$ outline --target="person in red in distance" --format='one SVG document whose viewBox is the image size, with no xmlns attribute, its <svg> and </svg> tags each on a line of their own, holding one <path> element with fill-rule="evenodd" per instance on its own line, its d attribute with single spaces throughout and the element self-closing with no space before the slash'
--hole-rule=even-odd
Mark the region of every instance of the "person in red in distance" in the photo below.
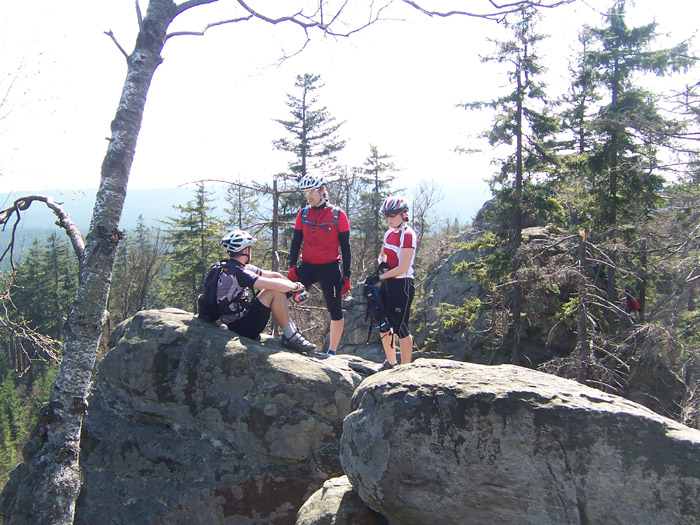
<svg viewBox="0 0 700 525">
<path fill-rule="evenodd" d="M 408 327 L 411 305 L 415 294 L 414 279 L 414 264 L 417 245 L 417 234 L 408 224 L 408 202 L 400 196 L 388 196 L 382 204 L 381 211 L 390 226 L 384 235 L 382 252 L 379 257 L 380 268 L 384 271 L 377 276 L 381 282 L 380 295 L 385 306 L 391 330 L 380 335 L 386 358 L 380 370 L 392 369 L 397 363 L 394 342 L 394 334 L 398 334 L 401 359 L 401 364 L 411 363 L 413 347 L 413 340 Z"/>
<path fill-rule="evenodd" d="M 303 191 L 308 203 L 307 207 L 299 211 L 296 217 L 293 236 L 290 248 L 290 269 L 287 275 L 290 280 L 301 282 L 307 289 L 317 282 L 321 285 L 327 310 L 330 314 L 330 341 L 327 355 L 335 355 L 343 332 L 344 320 L 341 305 L 341 296 L 348 292 L 351 286 L 350 275 L 350 229 L 348 217 L 341 208 L 329 204 L 326 182 L 323 177 L 307 174 L 299 181 L 299 188 Z M 300 251 L 301 249 L 301 263 L 297 266 Z M 342 271 L 340 264 L 342 254 Z"/>
<path fill-rule="evenodd" d="M 634 319 L 635 318 L 639 319 L 641 314 L 641 308 L 639 302 L 625 290 L 626 309 Z"/>
</svg>

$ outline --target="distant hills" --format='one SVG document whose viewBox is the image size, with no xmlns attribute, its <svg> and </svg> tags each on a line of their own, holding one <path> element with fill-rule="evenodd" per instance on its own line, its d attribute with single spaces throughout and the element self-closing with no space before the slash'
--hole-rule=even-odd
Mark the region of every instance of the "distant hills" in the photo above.
<svg viewBox="0 0 700 525">
<path fill-rule="evenodd" d="M 184 205 L 193 199 L 192 189 L 180 188 L 171 189 L 143 190 L 128 190 L 122 215 L 121 229 L 132 230 L 136 227 L 139 216 L 143 216 L 146 226 L 156 226 L 161 221 L 177 215 L 176 205 Z M 7 209 L 19 197 L 36 194 L 48 196 L 61 203 L 64 210 L 71 215 L 73 221 L 84 235 L 87 233 L 94 206 L 96 189 L 87 190 L 58 190 L 20 191 L 0 194 L 0 209 Z M 14 253 L 15 262 L 19 261 L 36 238 L 45 239 L 53 232 L 58 232 L 59 228 L 55 226 L 56 216 L 42 203 L 34 203 L 28 210 L 24 211 L 16 235 L 17 241 Z M 0 234 L 0 254 L 4 251 L 10 238 L 11 223 Z M 6 271 L 10 268 L 7 256 L 0 264 L 0 271 Z M 220 209 L 224 209 L 222 200 Z"/>
<path fill-rule="evenodd" d="M 122 228 L 129 230 L 135 227 L 139 216 L 142 215 L 148 225 L 155 225 L 158 221 L 177 214 L 173 206 L 182 205 L 193 199 L 193 193 L 191 189 L 179 188 L 171 189 L 137 190 L 128 190 L 123 210 L 121 224 Z M 10 193 L 0 194 L 0 209 L 4 209 L 10 206 L 14 200 L 22 196 L 37 194 L 49 196 L 62 205 L 83 233 L 87 232 L 92 214 L 95 200 L 96 188 L 86 190 L 60 190 L 18 191 Z M 49 229 L 55 221 L 53 213 L 45 206 L 37 203 L 24 213 L 22 218 L 23 228 L 28 229 Z"/>
<path fill-rule="evenodd" d="M 121 219 L 121 228 L 125 230 L 133 230 L 136 226 L 139 216 L 143 216 L 146 226 L 158 226 L 159 222 L 179 214 L 173 207 L 184 205 L 193 200 L 194 196 L 193 188 L 170 188 L 168 189 L 140 189 L 128 190 Z M 0 193 L 0 209 L 7 209 L 18 197 L 36 194 L 50 196 L 59 202 L 85 236 L 88 229 L 94 205 L 96 189 L 85 190 L 64 190 L 18 191 L 7 193 Z M 17 232 L 18 244 L 15 251 L 15 260 L 19 259 L 35 238 L 43 239 L 59 229 L 55 224 L 56 218 L 48 208 L 40 203 L 36 203 L 23 213 Z M 480 187 L 477 191 L 454 191 L 444 188 L 445 197 L 435 210 L 438 216 L 451 219 L 456 218 L 462 223 L 470 222 L 488 197 Z M 223 199 L 224 187 L 212 188 L 216 198 L 215 204 L 222 213 L 226 205 Z M 0 254 L 4 251 L 10 236 L 11 224 L 0 232 Z M 4 260 L 0 264 L 0 270 L 6 270 L 9 266 L 8 261 Z"/>
</svg>

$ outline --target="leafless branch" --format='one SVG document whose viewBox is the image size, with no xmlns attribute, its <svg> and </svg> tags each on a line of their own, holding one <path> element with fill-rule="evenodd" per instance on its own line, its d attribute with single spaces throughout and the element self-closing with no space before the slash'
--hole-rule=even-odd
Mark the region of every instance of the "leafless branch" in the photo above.
<svg viewBox="0 0 700 525">
<path fill-rule="evenodd" d="M 489 4 L 495 9 L 489 12 L 477 13 L 459 10 L 441 11 L 434 11 L 424 8 L 415 1 L 409 0 L 401 0 L 406 4 L 426 15 L 432 17 L 464 16 L 485 19 L 495 21 L 502 21 L 506 15 L 518 12 L 526 8 L 552 8 L 571 3 L 576 0 L 535 1 L 529 0 L 517 1 L 503 4 L 499 4 L 493 0 L 489 0 Z"/>
<path fill-rule="evenodd" d="M 181 31 L 170 33 L 166 35 L 166 41 L 172 37 L 181 36 L 203 36 L 205 32 L 214 27 L 251 20 L 254 16 L 250 15 L 249 16 L 220 21 L 207 24 L 202 30 L 198 31 Z"/>
<path fill-rule="evenodd" d="M 29 208 L 34 201 L 44 202 L 49 209 L 51 209 L 58 219 L 55 224 L 65 230 L 70 240 L 80 265 L 83 263 L 85 246 L 83 238 L 77 226 L 73 223 L 69 214 L 62 209 L 61 204 L 56 202 L 50 197 L 38 195 L 32 195 L 16 199 L 11 207 L 0 211 L 0 225 L 3 231 L 14 215 L 15 219 L 12 228 L 12 233 L 10 241 L 7 247 L 0 257 L 0 261 L 10 252 L 10 264 L 14 271 L 14 265 L 12 257 L 14 247 L 16 230 L 21 218 L 21 213 Z"/>
<path fill-rule="evenodd" d="M 111 38 L 114 43 L 125 57 L 128 58 L 128 54 L 127 53 L 121 46 L 116 39 L 116 38 L 111 30 L 103 33 L 105 34 Z"/>
<path fill-rule="evenodd" d="M 542 280 L 546 278 L 546 275 L 542 275 L 535 278 L 523 280 L 517 280 L 511 281 L 494 286 L 493 289 L 494 293 L 503 289 L 511 288 L 517 285 L 520 286 L 525 286 Z"/>
<path fill-rule="evenodd" d="M 189 0 L 177 6 L 176 16 L 191 8 L 198 6 L 217 2 L 219 0 Z"/>
<path fill-rule="evenodd" d="M 10 292 L 12 288 L 12 282 L 0 297 L 0 325 L 8 331 L 12 336 L 29 363 L 34 360 L 38 359 L 43 360 L 49 359 L 55 362 L 59 362 L 59 357 L 61 345 L 60 342 L 38 332 L 30 327 L 20 311 L 16 307 L 11 299 Z M 16 371 L 21 375 L 30 367 L 28 366 Z M 15 322 L 13 318 L 19 319 Z"/>
<path fill-rule="evenodd" d="M 221 183 L 233 186 L 235 186 L 263 193 L 272 194 L 273 190 L 266 184 L 262 184 L 252 183 L 250 186 L 236 181 L 230 181 L 222 179 L 201 179 L 192 183 L 203 183 L 207 182 L 212 183 Z M 276 193 L 282 194 L 299 192 L 298 188 L 294 188 L 290 189 L 278 189 Z"/>
<path fill-rule="evenodd" d="M 143 19 L 141 11 L 138 0 L 135 0 L 135 5 L 138 23 L 141 34 L 144 30 Z"/>
</svg>

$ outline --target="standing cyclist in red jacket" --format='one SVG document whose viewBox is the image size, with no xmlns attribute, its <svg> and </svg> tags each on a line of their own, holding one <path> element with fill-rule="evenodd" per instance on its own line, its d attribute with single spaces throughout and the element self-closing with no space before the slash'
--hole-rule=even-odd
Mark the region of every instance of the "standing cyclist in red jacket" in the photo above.
<svg viewBox="0 0 700 525">
<path fill-rule="evenodd" d="M 345 212 L 338 207 L 329 204 L 325 178 L 307 174 L 299 181 L 299 186 L 306 196 L 308 206 L 297 213 L 290 250 L 290 268 L 288 275 L 289 280 L 301 282 L 308 290 L 316 281 L 320 284 L 327 309 L 330 314 L 330 339 L 328 355 L 335 355 L 343 332 L 344 322 L 341 306 L 341 296 L 348 292 L 351 286 L 350 275 L 350 265 L 351 259 L 349 238 L 350 234 L 349 220 Z M 302 262 L 297 266 L 300 249 Z M 340 262 L 342 254 L 342 271 Z"/>
</svg>

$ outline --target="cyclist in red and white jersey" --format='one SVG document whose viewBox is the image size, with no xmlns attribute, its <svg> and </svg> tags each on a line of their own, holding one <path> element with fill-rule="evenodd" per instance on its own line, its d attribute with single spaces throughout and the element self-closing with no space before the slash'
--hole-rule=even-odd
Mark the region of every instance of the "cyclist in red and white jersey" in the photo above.
<svg viewBox="0 0 700 525">
<path fill-rule="evenodd" d="M 389 228 L 384 235 L 382 252 L 379 257 L 380 266 L 384 271 L 378 275 L 381 282 L 380 295 L 386 308 L 388 321 L 392 328 L 389 332 L 381 334 L 381 338 L 386 357 L 381 369 L 390 369 L 397 364 L 396 353 L 394 345 L 394 333 L 398 336 L 402 364 L 409 364 L 412 358 L 413 340 L 408 325 L 411 305 L 415 294 L 414 279 L 414 264 L 417 246 L 417 235 L 408 223 L 408 202 L 401 196 L 388 196 L 383 203 L 380 211 L 386 218 Z"/>
</svg>

